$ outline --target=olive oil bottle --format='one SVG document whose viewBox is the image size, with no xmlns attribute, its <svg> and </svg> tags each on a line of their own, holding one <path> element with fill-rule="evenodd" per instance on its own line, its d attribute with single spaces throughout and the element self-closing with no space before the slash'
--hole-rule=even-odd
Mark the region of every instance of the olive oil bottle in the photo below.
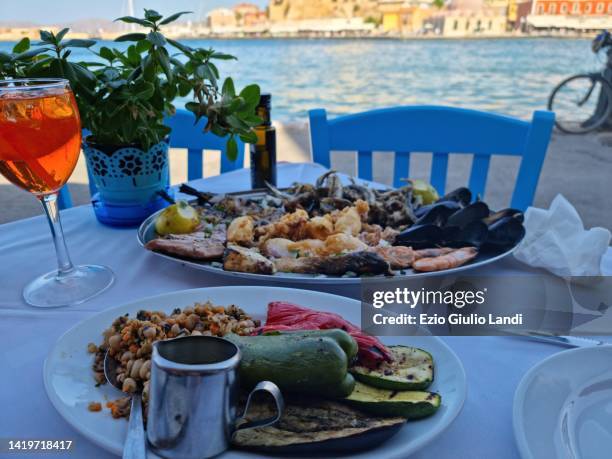
<svg viewBox="0 0 612 459">
<path fill-rule="evenodd" d="M 265 187 L 265 181 L 276 186 L 276 132 L 271 123 L 271 94 L 261 94 L 259 103 L 256 109 L 256 114 L 264 121 L 261 125 L 256 127 L 255 131 L 257 135 L 257 144 L 250 144 L 250 160 L 252 189 L 262 188 Z"/>
</svg>

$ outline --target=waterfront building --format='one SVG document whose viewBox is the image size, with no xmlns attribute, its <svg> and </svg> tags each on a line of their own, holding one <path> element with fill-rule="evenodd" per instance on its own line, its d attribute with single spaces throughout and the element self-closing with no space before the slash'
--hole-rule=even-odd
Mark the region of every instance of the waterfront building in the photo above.
<svg viewBox="0 0 612 459">
<path fill-rule="evenodd" d="M 490 10 L 470 11 L 450 10 L 431 17 L 426 22 L 425 28 L 440 36 L 448 37 L 493 36 L 501 36 L 506 33 L 507 21 L 507 16 Z"/>
<path fill-rule="evenodd" d="M 398 33 L 402 35 L 409 35 L 423 32 L 426 19 L 437 13 L 439 9 L 433 5 L 433 0 L 379 0 L 378 4 L 381 15 L 381 27 L 384 32 L 391 33 Z"/>
<path fill-rule="evenodd" d="M 377 19 L 379 17 L 378 8 L 378 0 L 344 0 L 340 1 L 336 0 L 270 0 L 268 8 L 270 21 L 278 23 L 279 22 L 337 18 L 341 18 L 350 19 L 356 17 Z"/>
<path fill-rule="evenodd" d="M 231 8 L 234 12 L 238 26 L 247 27 L 258 26 L 267 23 L 268 17 L 266 11 L 260 10 L 257 5 L 249 3 L 241 3 Z"/>
<path fill-rule="evenodd" d="M 612 28 L 612 0 L 534 0 L 530 14 L 527 19 L 528 26 L 533 29 L 548 30 L 567 30 L 594 31 Z"/>
<path fill-rule="evenodd" d="M 526 21 L 527 17 L 530 13 L 532 8 L 532 0 L 523 1 L 515 0 L 510 0 L 508 6 L 508 30 L 514 30 L 524 32 L 526 28 Z"/>
<path fill-rule="evenodd" d="M 429 32 L 446 37 L 492 36 L 501 36 L 506 34 L 508 21 L 509 0 L 452 0 L 446 10 L 434 15 L 426 21 L 425 28 Z"/>
<path fill-rule="evenodd" d="M 207 20 L 208 26 L 212 31 L 219 30 L 236 29 L 237 25 L 237 21 L 236 16 L 233 10 L 226 8 L 218 8 L 210 11 L 207 16 Z"/>
</svg>

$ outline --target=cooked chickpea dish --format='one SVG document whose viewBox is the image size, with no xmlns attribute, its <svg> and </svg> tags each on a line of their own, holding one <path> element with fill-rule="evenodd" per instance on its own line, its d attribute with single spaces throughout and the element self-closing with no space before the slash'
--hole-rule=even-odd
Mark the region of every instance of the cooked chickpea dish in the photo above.
<svg viewBox="0 0 612 459">
<path fill-rule="evenodd" d="M 102 344 L 89 343 L 87 349 L 89 353 L 95 354 L 93 369 L 96 385 L 105 384 L 104 367 L 104 358 L 107 351 L 118 362 L 117 371 L 117 381 L 121 383 L 123 391 L 129 393 L 142 392 L 143 404 L 146 413 L 151 365 L 152 344 L 157 341 L 185 336 L 223 336 L 229 333 L 244 335 L 250 334 L 260 325 L 260 321 L 251 319 L 243 310 L 234 305 L 226 306 L 214 306 L 210 302 L 198 303 L 191 307 L 174 309 L 170 315 L 157 311 L 139 311 L 135 318 L 130 318 L 128 314 L 118 317 L 103 334 L 104 339 Z M 128 417 L 130 408 L 130 396 L 106 403 L 114 418 Z"/>
</svg>

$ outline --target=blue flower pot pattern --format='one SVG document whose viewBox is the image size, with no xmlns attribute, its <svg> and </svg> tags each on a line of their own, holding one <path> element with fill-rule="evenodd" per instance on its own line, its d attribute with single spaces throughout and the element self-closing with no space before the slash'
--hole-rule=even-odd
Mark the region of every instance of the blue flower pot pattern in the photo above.
<svg viewBox="0 0 612 459">
<path fill-rule="evenodd" d="M 83 147 L 89 171 L 98 191 L 99 197 L 105 204 L 114 205 L 139 205 L 144 206 L 158 199 L 157 191 L 166 190 L 169 184 L 168 141 L 164 140 L 152 146 L 146 152 L 134 145 L 126 146 L 106 146 L 83 140 Z"/>
</svg>

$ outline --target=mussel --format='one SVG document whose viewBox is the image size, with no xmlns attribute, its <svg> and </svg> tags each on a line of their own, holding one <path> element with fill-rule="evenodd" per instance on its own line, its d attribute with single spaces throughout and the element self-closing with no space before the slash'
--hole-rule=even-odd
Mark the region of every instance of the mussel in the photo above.
<svg viewBox="0 0 612 459">
<path fill-rule="evenodd" d="M 475 221 L 468 224 L 462 228 L 458 227 L 444 227 L 443 230 L 442 242 L 444 246 L 449 247 L 458 247 L 456 248 L 471 246 L 479 248 L 484 244 L 488 237 L 488 226 L 481 221 Z"/>
<path fill-rule="evenodd" d="M 492 224 L 488 226 L 488 231 L 484 246 L 493 249 L 503 250 L 513 247 L 521 241 L 525 235 L 525 229 L 520 219 L 513 216 L 506 216 L 499 219 Z"/>
<path fill-rule="evenodd" d="M 472 199 L 472 193 L 468 188 L 464 187 L 460 187 L 448 193 L 439 199 L 437 202 L 447 202 L 449 201 L 456 202 L 463 207 L 465 207 L 469 205 Z"/>
<path fill-rule="evenodd" d="M 449 226 L 456 226 L 462 228 L 475 221 L 481 221 L 490 215 L 490 211 L 487 205 L 481 201 L 477 201 L 461 209 L 449 216 L 446 223 Z"/>
<path fill-rule="evenodd" d="M 441 227 L 430 224 L 425 225 L 414 225 L 401 232 L 395 239 L 395 245 L 401 245 L 411 247 L 415 249 L 429 248 L 438 246 L 443 243 L 444 235 L 444 231 Z"/>
<path fill-rule="evenodd" d="M 454 201 L 445 201 L 432 204 L 427 206 L 423 206 L 416 211 L 415 210 L 415 215 L 418 219 L 415 223 L 415 225 L 433 224 L 440 226 L 444 226 L 451 215 L 461 209 L 460 204 Z"/>
<path fill-rule="evenodd" d="M 484 219 L 483 218 L 483 222 L 489 226 L 493 224 L 499 220 L 505 217 L 511 217 L 517 220 L 521 223 L 524 221 L 524 215 L 520 210 L 509 208 L 495 212 L 492 212 L 489 216 Z"/>
</svg>

